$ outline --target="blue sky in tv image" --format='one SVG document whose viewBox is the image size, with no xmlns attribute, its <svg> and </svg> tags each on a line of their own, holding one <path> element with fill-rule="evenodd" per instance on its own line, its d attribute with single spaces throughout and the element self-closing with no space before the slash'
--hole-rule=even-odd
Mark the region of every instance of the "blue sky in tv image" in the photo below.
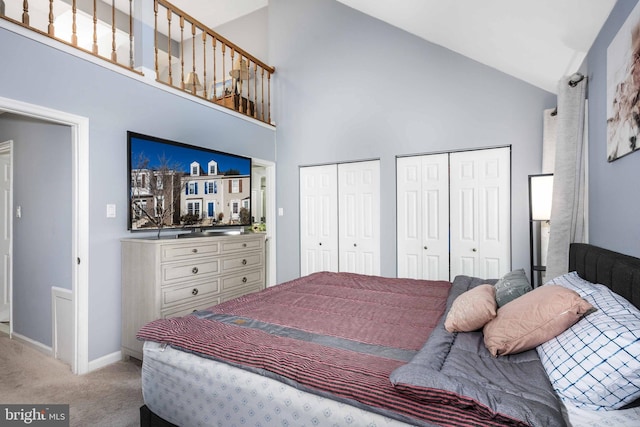
<svg viewBox="0 0 640 427">
<path fill-rule="evenodd" d="M 149 167 L 153 169 L 160 166 L 160 159 L 164 156 L 170 165 L 180 165 L 185 173 L 189 173 L 190 164 L 195 161 L 199 163 L 204 171 L 208 163 L 212 160 L 217 162 L 220 173 L 233 169 L 239 171 L 239 175 L 250 175 L 251 160 L 245 157 L 228 154 L 209 149 L 192 146 L 183 143 L 171 142 L 166 142 L 157 139 L 131 136 L 130 162 L 133 168 L 141 153 L 149 160 Z"/>
</svg>

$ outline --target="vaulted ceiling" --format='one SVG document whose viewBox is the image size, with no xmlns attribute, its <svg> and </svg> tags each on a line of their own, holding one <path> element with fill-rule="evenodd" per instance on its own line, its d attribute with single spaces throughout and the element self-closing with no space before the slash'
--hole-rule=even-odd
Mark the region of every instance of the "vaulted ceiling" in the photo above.
<svg viewBox="0 0 640 427">
<path fill-rule="evenodd" d="M 350 7 L 407 31 L 432 43 L 437 44 L 541 88 L 554 93 L 560 79 L 577 71 L 617 0 L 336 0 Z M 214 27 L 252 12 L 268 5 L 268 0 L 171 0 L 174 4 L 210 27 Z"/>
</svg>

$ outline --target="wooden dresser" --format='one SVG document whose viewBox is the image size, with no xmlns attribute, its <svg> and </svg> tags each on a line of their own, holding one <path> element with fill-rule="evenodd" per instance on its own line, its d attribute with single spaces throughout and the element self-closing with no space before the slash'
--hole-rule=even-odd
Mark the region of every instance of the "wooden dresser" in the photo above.
<svg viewBox="0 0 640 427">
<path fill-rule="evenodd" d="M 142 343 L 135 336 L 138 330 L 148 322 L 160 318 L 182 316 L 248 293 L 265 289 L 265 235 L 260 233 L 247 234 L 163 239 L 141 239 L 129 238 L 121 240 L 122 250 L 122 355 L 142 359 Z"/>
</svg>

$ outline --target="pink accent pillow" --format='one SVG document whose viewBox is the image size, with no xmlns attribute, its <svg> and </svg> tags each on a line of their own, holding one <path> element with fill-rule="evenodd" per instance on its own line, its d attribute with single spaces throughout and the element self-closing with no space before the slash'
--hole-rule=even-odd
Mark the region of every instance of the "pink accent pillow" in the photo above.
<svg viewBox="0 0 640 427">
<path fill-rule="evenodd" d="M 506 304 L 499 309 L 496 317 L 485 325 L 483 329 L 485 346 L 493 356 L 498 356 L 521 352 L 531 349 L 555 337 L 570 327 L 585 315 L 589 313 L 594 309 L 591 304 L 580 297 L 577 292 L 557 285 L 546 285 L 537 288 L 525 294 Z"/>
<path fill-rule="evenodd" d="M 478 330 L 491 320 L 496 316 L 497 305 L 495 297 L 495 286 L 487 284 L 482 284 L 459 295 L 454 301 L 449 311 L 445 321 L 445 329 L 450 332 L 466 332 Z"/>
</svg>

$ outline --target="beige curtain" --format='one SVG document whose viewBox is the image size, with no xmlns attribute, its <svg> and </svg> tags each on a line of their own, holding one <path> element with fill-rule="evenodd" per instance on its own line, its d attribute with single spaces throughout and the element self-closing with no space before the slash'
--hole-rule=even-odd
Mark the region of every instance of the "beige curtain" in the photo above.
<svg viewBox="0 0 640 427">
<path fill-rule="evenodd" d="M 586 146 L 585 139 L 586 109 L 585 100 L 587 79 L 576 75 L 562 79 L 559 83 L 557 120 L 554 164 L 553 168 L 554 182 L 546 274 L 547 280 L 568 272 L 569 244 L 575 242 L 585 242 L 587 226 L 586 219 Z"/>
</svg>

